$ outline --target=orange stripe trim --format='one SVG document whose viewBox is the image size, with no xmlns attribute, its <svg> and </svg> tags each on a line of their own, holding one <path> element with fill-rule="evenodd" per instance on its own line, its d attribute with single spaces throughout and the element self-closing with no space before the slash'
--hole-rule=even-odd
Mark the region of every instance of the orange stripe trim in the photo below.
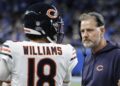
<svg viewBox="0 0 120 86">
<path fill-rule="evenodd" d="M 11 52 L 9 49 L 5 48 L 0 48 L 0 51 L 4 51 Z"/>
</svg>

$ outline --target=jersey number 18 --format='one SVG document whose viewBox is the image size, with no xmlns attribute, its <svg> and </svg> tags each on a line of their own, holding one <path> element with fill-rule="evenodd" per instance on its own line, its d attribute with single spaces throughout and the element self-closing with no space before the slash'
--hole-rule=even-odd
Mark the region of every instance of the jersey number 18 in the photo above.
<svg viewBox="0 0 120 86">
<path fill-rule="evenodd" d="M 36 72 L 35 71 L 35 58 L 29 58 L 28 61 L 28 86 L 34 86 L 34 83 L 36 83 L 36 86 L 44 86 L 45 83 L 48 83 L 49 85 L 50 86 L 55 86 L 55 82 L 54 78 L 56 74 L 56 65 L 54 61 L 48 58 L 43 59 L 38 62 L 37 67 L 37 74 L 36 74 L 39 78 L 37 82 L 35 82 L 35 77 L 34 77 Z M 47 75 L 45 75 L 44 70 L 45 65 L 48 65 L 50 67 L 49 70 L 49 74 Z"/>
</svg>

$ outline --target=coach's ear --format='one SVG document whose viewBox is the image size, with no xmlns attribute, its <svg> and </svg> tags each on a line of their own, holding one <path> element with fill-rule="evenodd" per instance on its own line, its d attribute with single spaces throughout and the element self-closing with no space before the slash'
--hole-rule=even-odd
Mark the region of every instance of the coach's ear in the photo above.
<svg viewBox="0 0 120 86">
<path fill-rule="evenodd" d="M 100 28 L 101 32 L 101 37 L 104 37 L 105 31 L 105 27 L 103 26 L 98 27 Z"/>
<path fill-rule="evenodd" d="M 120 86 L 120 80 L 118 80 L 118 86 Z"/>
</svg>

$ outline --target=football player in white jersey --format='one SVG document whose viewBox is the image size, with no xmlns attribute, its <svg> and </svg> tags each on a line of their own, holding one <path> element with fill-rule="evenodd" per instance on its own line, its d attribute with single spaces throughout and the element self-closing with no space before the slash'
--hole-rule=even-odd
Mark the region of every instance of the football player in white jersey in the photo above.
<svg viewBox="0 0 120 86">
<path fill-rule="evenodd" d="M 7 41 L 1 46 L 0 51 L 0 82 L 7 81 L 11 81 L 11 86 L 69 86 L 71 78 L 71 72 L 77 63 L 76 52 L 74 48 L 70 45 L 69 44 L 65 45 L 61 44 L 63 37 L 64 34 L 63 29 L 63 22 L 55 6 L 43 3 L 42 4 L 38 3 L 33 5 L 28 8 L 25 14 L 24 19 L 24 30 L 26 37 L 31 40 L 30 41 L 16 42 L 11 41 Z"/>
</svg>

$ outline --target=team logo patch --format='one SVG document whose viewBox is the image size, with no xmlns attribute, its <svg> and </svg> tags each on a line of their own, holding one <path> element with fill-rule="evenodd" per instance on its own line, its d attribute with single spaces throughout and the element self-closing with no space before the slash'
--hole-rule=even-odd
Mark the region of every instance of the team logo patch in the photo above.
<svg viewBox="0 0 120 86">
<path fill-rule="evenodd" d="M 58 13 L 57 10 L 53 9 L 48 9 L 46 14 L 48 17 L 53 19 L 58 17 Z"/>
<path fill-rule="evenodd" d="M 103 71 L 104 69 L 103 65 L 98 65 L 96 68 L 97 71 Z"/>
</svg>

